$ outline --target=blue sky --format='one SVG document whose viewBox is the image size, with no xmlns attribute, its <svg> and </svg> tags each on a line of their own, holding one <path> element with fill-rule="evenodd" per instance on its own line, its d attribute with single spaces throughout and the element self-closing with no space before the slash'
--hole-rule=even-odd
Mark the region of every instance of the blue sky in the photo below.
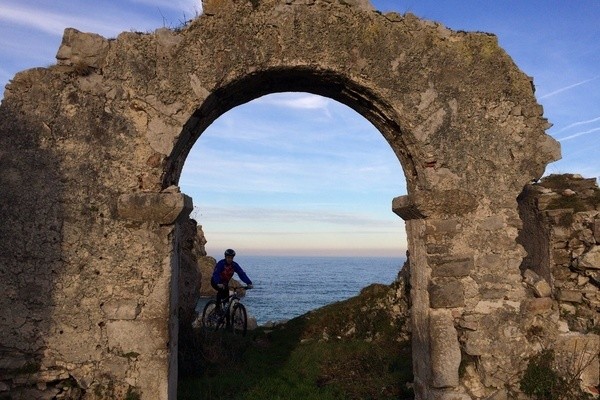
<svg viewBox="0 0 600 400">
<path fill-rule="evenodd" d="M 260 98 L 224 114 L 205 131 L 188 157 L 180 183 L 182 191 L 193 197 L 196 208 L 193 214 L 202 225 L 207 236 L 209 254 L 219 257 L 225 247 L 232 247 L 242 254 L 347 255 L 403 256 L 407 244 L 403 221 L 391 212 L 391 198 L 407 193 L 400 164 L 377 130 L 354 111 L 332 100 L 303 93 L 287 93 Z M 599 177 L 600 170 L 600 1 L 512 0 L 503 1 L 481 0 L 432 1 L 373 0 L 372 4 L 380 11 L 410 12 L 420 17 L 440 22 L 451 29 L 489 32 L 497 35 L 500 44 L 526 74 L 533 76 L 538 100 L 544 106 L 545 116 L 555 125 L 547 132 L 561 142 L 563 159 L 548 166 L 546 173 L 579 173 L 586 177 Z M 53 65 L 65 26 L 114 38 L 122 31 L 151 32 L 160 27 L 175 27 L 201 13 L 200 0 L 0 0 L 0 83 L 3 87 L 17 72 L 28 68 Z"/>
</svg>

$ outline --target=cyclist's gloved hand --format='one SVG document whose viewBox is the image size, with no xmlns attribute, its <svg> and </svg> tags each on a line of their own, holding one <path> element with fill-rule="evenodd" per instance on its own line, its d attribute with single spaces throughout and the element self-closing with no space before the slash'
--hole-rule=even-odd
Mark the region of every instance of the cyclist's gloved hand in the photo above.
<svg viewBox="0 0 600 400">
<path fill-rule="evenodd" d="M 248 286 L 247 284 L 247 289 L 251 289 L 254 287 L 252 286 L 254 285 L 250 284 Z"/>
<path fill-rule="evenodd" d="M 220 289 L 224 289 L 225 287 L 225 285 L 223 284 L 217 284 L 217 287 Z"/>
</svg>

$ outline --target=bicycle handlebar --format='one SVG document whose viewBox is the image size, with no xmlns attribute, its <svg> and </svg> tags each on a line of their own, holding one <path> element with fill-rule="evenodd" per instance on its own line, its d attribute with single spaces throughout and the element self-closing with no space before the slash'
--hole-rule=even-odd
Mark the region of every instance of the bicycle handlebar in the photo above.
<svg viewBox="0 0 600 400">
<path fill-rule="evenodd" d="M 235 287 L 229 287 L 229 290 L 233 292 L 234 293 L 229 294 L 225 300 L 223 301 L 228 301 L 232 298 L 239 298 L 237 291 L 240 289 L 244 289 L 247 290 L 252 289 L 252 287 L 244 286 L 239 286 Z"/>
</svg>

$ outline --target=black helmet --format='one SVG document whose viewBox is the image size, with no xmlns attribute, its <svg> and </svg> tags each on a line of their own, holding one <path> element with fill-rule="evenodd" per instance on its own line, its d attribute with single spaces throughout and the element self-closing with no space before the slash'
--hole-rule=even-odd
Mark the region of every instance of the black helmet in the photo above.
<svg viewBox="0 0 600 400">
<path fill-rule="evenodd" d="M 225 257 L 230 256 L 234 257 L 236 254 L 234 250 L 232 249 L 227 249 L 224 253 Z"/>
</svg>

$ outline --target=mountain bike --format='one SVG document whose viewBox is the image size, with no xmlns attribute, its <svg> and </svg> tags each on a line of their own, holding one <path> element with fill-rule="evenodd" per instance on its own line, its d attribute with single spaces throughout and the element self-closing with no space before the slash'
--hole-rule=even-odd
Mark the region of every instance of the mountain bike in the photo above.
<svg viewBox="0 0 600 400">
<path fill-rule="evenodd" d="M 224 329 L 231 331 L 235 334 L 245 335 L 247 331 L 247 314 L 245 306 L 240 301 L 240 297 L 237 292 L 242 289 L 250 289 L 246 286 L 239 286 L 241 287 L 230 288 L 230 295 L 222 301 L 220 313 L 217 310 L 217 301 L 214 299 L 209 300 L 203 309 L 202 318 L 202 326 L 207 329 L 214 330 Z"/>
</svg>

